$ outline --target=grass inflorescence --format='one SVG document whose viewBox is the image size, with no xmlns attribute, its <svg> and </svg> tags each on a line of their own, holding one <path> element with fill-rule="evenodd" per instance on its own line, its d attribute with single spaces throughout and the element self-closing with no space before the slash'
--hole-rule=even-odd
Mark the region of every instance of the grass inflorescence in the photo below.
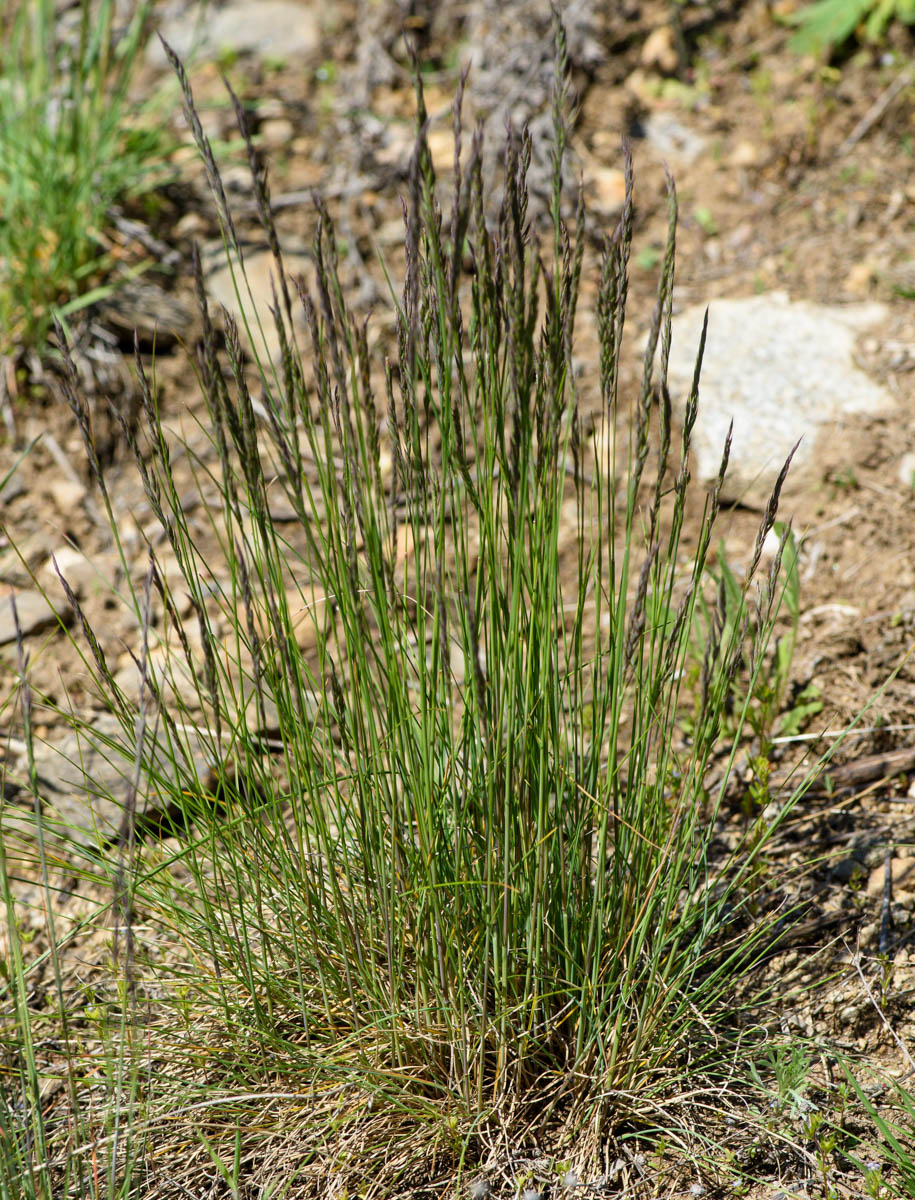
<svg viewBox="0 0 915 1200">
<path fill-rule="evenodd" d="M 446 216 L 426 142 L 426 115 L 417 71 L 418 133 L 405 212 L 405 274 L 389 357 L 379 357 L 343 298 L 332 219 L 320 205 L 311 285 L 285 276 L 265 176 L 252 149 L 255 193 L 276 266 L 275 321 L 281 360 L 257 354 L 257 400 L 234 319 L 219 334 L 197 266 L 203 335 L 197 359 L 216 463 L 193 457 L 201 486 L 218 490 L 207 553 L 196 543 L 172 473 L 173 451 L 151 379 L 137 357 L 147 428 L 142 446 L 128 429 L 151 510 L 182 573 L 183 608 L 154 549 L 131 597 L 142 633 L 139 707 L 122 690 L 72 592 L 89 673 L 123 727 L 128 798 L 119 835 L 84 868 L 111 881 L 112 983 L 91 1005 L 98 1072 L 86 1074 L 86 1048 L 68 1032 L 53 1055 L 30 1035 L 29 974 L 12 918 L 13 966 L 2 986 L 5 1022 L 18 1033 L 17 1094 L 0 1099 L 0 1181 L 9 1196 L 162 1194 L 206 1175 L 231 1195 L 394 1194 L 420 1184 L 447 1190 L 483 1167 L 509 1181 L 518 1156 L 552 1144 L 569 1179 L 595 1173 L 609 1138 L 641 1121 L 675 1123 L 678 1106 L 720 1108 L 722 1081 L 753 1040 L 739 983 L 766 950 L 777 914 L 767 918 L 761 855 L 779 817 L 761 817 L 731 850 L 718 837 L 730 769 L 759 684 L 779 599 L 781 550 L 756 582 L 785 474 L 780 474 L 741 585 L 707 606 L 696 694 L 685 694 L 728 445 L 690 552 L 682 544 L 702 350 L 676 446 L 667 380 L 678 201 L 668 181 L 669 228 L 640 384 L 630 407 L 619 386 L 633 215 L 631 159 L 622 216 L 603 246 L 595 284 L 600 401 L 595 438 L 584 420 L 573 348 L 585 257 L 583 201 L 564 211 L 565 44 L 558 24 L 553 187 L 545 215 L 534 214 L 526 180 L 532 149 L 527 131 L 509 135 L 498 215 L 489 218 L 478 133 L 462 156 L 461 102 L 456 100 L 454 180 Z M 246 292 L 244 263 L 214 159 L 177 60 L 190 120 L 211 178 L 239 293 Z M 159 852 L 140 844 L 137 821 L 149 790 L 168 795 L 172 838 Z M 117 537 L 117 526 L 74 375 L 70 393 Z M 43 1088 L 55 1077 L 69 1082 L 68 1120 L 44 1117 Z M 220 778 L 206 785 L 193 765 L 192 742 L 203 742 Z M 148 666 L 149 637 L 174 648 L 165 676 Z M 168 686 L 169 671 L 195 680 L 196 705 Z M 725 768 L 711 794 L 705 780 L 725 737 Z M 279 526 L 271 514 L 279 493 L 297 521 Z M 305 312 L 306 350 L 292 316 Z M 154 744 L 176 767 L 163 774 Z"/>
</svg>

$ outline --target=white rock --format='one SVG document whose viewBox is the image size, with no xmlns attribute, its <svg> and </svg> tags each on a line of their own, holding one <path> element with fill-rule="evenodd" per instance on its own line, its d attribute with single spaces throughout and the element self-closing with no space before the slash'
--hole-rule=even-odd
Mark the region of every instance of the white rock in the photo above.
<svg viewBox="0 0 915 1200">
<path fill-rule="evenodd" d="M 168 6 L 160 16 L 159 31 L 181 60 L 206 61 L 226 52 L 254 54 L 287 62 L 313 55 L 320 47 L 319 3 L 297 3 L 292 0 L 237 0 L 218 8 L 209 4 L 202 19 L 200 6 L 187 4 L 182 1 Z M 152 37 L 146 54 L 152 65 L 167 66 L 167 59 L 158 38 Z"/>
<path fill-rule="evenodd" d="M 733 419 L 734 433 L 729 467 L 722 498 L 758 508 L 764 507 L 781 466 L 794 443 L 801 439 L 789 477 L 788 489 L 819 482 L 818 464 L 821 439 L 835 440 L 844 418 L 853 414 L 874 413 L 894 405 L 890 394 L 854 365 L 855 334 L 886 319 L 886 307 L 876 303 L 828 307 L 805 301 L 791 302 L 785 293 L 771 293 L 746 299 L 712 301 L 709 307 L 709 328 L 699 387 L 699 413 L 693 436 L 693 450 L 698 476 L 707 483 L 716 478 L 729 422 Z M 674 317 L 669 377 L 671 395 L 681 414 L 691 385 L 705 306 L 695 306 Z"/>
<path fill-rule="evenodd" d="M 621 169 L 604 166 L 598 166 L 587 176 L 587 181 L 593 193 L 597 207 L 603 212 L 608 213 L 618 212 L 624 206 L 626 191 L 625 175 Z"/>
<path fill-rule="evenodd" d="M 906 453 L 900 460 L 898 470 L 898 478 L 900 483 L 907 489 L 915 489 L 915 453 Z"/>
</svg>

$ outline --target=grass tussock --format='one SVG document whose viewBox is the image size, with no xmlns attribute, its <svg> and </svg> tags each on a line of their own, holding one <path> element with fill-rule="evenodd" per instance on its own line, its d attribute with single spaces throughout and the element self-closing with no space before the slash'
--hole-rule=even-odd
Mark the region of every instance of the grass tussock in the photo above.
<svg viewBox="0 0 915 1200">
<path fill-rule="evenodd" d="M 155 549 L 131 597 L 142 627 L 139 707 L 121 689 L 85 620 L 86 663 L 106 704 L 121 717 L 130 782 L 120 836 L 83 868 L 112 889 L 95 919 L 114 923 L 112 975 L 90 1004 L 49 951 L 60 1015 L 74 1013 L 54 1054 L 30 1030 L 47 1027 L 29 1008 L 30 974 L 10 913 L 12 968 L 1 986 L 7 1079 L 0 1105 L 0 1178 L 6 1196 L 185 1195 L 208 1178 L 219 1195 L 447 1195 L 482 1170 L 495 1190 L 537 1180 L 547 1144 L 577 1178 L 597 1175 L 610 1137 L 642 1121 L 678 1128 L 677 1111 L 721 1108 L 723 1082 L 749 1051 L 753 1025 L 735 997 L 771 935 L 761 857 L 778 817 L 759 817 L 731 851 L 717 837 L 729 770 L 764 663 L 778 601 L 780 557 L 756 580 L 784 472 L 765 512 L 738 599 L 724 592 L 697 616 L 729 446 L 690 554 L 681 544 L 702 351 L 676 448 L 667 383 L 677 206 L 670 180 L 668 236 L 638 394 L 623 398 L 619 383 L 633 217 L 631 160 L 622 219 L 603 245 L 596 289 L 602 436 L 592 440 L 582 418 L 573 348 L 585 250 L 583 209 L 563 212 L 565 56 L 558 22 L 553 189 L 545 220 L 532 218 L 526 179 L 532 148 L 526 132 L 509 135 L 497 220 L 487 222 L 478 133 L 465 145 L 457 96 L 453 190 L 445 215 L 425 139 L 426 114 L 417 73 L 418 134 L 405 216 L 405 279 L 394 303 L 397 347 L 380 359 L 343 299 L 331 217 L 320 207 L 311 288 L 284 275 L 265 174 L 251 150 L 256 199 L 276 265 L 275 321 L 281 361 L 259 358 L 256 400 L 233 318 L 220 338 L 197 270 L 204 334 L 197 361 L 214 454 L 193 458 L 201 487 L 218 490 L 206 554 L 194 540 L 176 485 L 154 384 L 137 358 L 147 420 L 136 460 L 167 551 L 179 563 L 192 616 L 184 619 Z M 210 175 L 239 292 L 247 290 L 242 257 L 215 163 L 178 61 L 189 117 Z M 143 845 L 138 820 L 149 790 L 169 794 L 172 838 Z M 193 768 L 192 740 L 203 741 L 220 778 L 207 789 Z M 106 503 L 88 416 L 74 385 L 71 396 Z M 173 647 L 172 666 L 157 674 L 146 655 L 151 637 Z M 728 768 L 711 794 L 705 781 L 726 728 Z M 685 693 L 699 624 L 706 630 L 695 692 Z M 196 684 L 197 706 L 167 685 L 183 669 Z M 154 766 L 153 743 L 175 762 L 175 780 Z M 67 1088 L 67 1104 L 42 1103 L 51 1079 Z M 281 526 L 270 515 L 280 494 L 297 519 Z M 295 309 L 305 312 L 308 346 L 296 344 Z"/>
<path fill-rule="evenodd" d="M 130 89 L 148 25 L 150 3 L 138 0 L 127 14 L 112 0 L 79 0 L 75 24 L 61 16 L 53 0 L 17 0 L 5 5 L 0 40 L 0 340 L 0 354 L 22 347 L 43 350 L 52 325 L 112 291 L 110 281 L 117 258 L 109 214 L 112 205 L 148 192 L 168 173 L 162 156 L 168 144 L 143 111 L 132 100 Z"/>
</svg>

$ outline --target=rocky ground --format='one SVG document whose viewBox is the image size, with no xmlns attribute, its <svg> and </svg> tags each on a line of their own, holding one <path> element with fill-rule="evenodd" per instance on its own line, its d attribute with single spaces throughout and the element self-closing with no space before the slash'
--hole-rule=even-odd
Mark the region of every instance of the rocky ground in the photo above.
<svg viewBox="0 0 915 1200">
<path fill-rule="evenodd" d="M 809 740 L 777 743 L 776 777 L 786 775 L 801 749 L 819 756 L 849 720 L 866 711 L 836 756 L 832 788 L 811 790 L 778 843 L 776 854 L 806 862 L 811 917 L 769 969 L 782 987 L 782 1027 L 838 1041 L 901 1075 L 910 1068 L 899 1044 L 915 1045 L 915 922 L 915 676 L 908 660 L 915 624 L 915 115 L 911 33 L 894 26 L 884 43 L 825 63 L 788 52 L 787 4 L 572 0 L 564 9 L 577 106 L 568 175 L 584 185 L 592 249 L 614 226 L 623 199 L 622 138 L 633 146 L 636 210 L 625 381 L 632 383 L 649 320 L 666 226 L 665 167 L 676 181 L 681 213 L 671 379 L 675 402 L 685 398 L 703 307 L 711 305 L 694 474 L 711 479 L 728 419 L 736 422 L 730 488 L 720 530 L 731 566 L 745 565 L 770 485 L 790 445 L 803 438 L 782 504 L 800 540 L 801 618 L 792 674 L 794 694 L 815 687 L 823 708 L 801 731 Z M 334 215 L 350 301 L 368 316 L 375 345 L 391 335 L 390 307 L 378 250 L 397 279 L 404 244 L 400 204 L 412 148 L 414 101 L 402 31 L 408 30 L 423 64 L 431 150 L 438 175 L 447 181 L 453 158 L 450 106 L 461 68 L 467 67 L 465 129 L 483 121 L 494 180 L 506 122 L 530 124 L 534 137 L 533 190 L 546 197 L 552 52 L 549 10 L 541 0 L 326 0 L 234 0 L 211 6 L 196 29 L 183 3 L 158 5 L 159 28 L 180 55 L 196 52 L 190 79 L 213 141 L 231 139 L 234 119 L 218 74 L 227 72 L 269 163 L 276 216 L 289 272 L 308 275 L 316 189 Z M 35 691 L 84 715 L 98 708 L 78 653 L 57 624 L 73 618 L 51 564 L 53 556 L 79 596 L 123 687 L 136 687 L 136 622 L 112 597 L 129 572 L 142 579 L 151 514 L 114 424 L 104 453 L 124 559 L 114 543 L 54 366 L 32 359 L 4 364 L 0 476 L 32 446 L 1 494 L 0 583 L 15 594 Z M 212 451 L 200 422 L 204 407 L 187 359 L 199 334 L 190 273 L 191 242 L 198 242 L 211 296 L 233 310 L 237 305 L 205 176 L 193 152 L 175 153 L 175 177 L 150 208 L 121 214 L 115 236 L 125 268 L 151 259 L 149 271 L 75 325 L 83 383 L 104 425 L 104 402 L 113 398 L 129 416 L 138 404 L 130 364 L 134 327 L 170 427 L 205 459 Z M 60 763 L 76 755 L 49 708 L 39 708 L 35 730 L 46 804 L 73 826 L 117 823 L 118 815 L 87 806 Z M 18 654 L 9 599 L 0 598 L 0 763 L 10 815 L 23 803 L 23 747 L 12 702 Z M 270 256 L 254 218 L 248 169 L 229 152 L 223 167 L 255 297 L 265 309 L 270 297 Z M 579 355 L 582 397 L 593 405 L 596 338 L 592 284 L 580 305 Z M 191 525 L 205 542 L 209 527 L 186 453 L 174 462 Z M 137 86 L 145 96 L 174 87 L 161 50 L 152 42 Z M 881 953 L 886 984 L 878 1007 L 855 964 Z M 165 117 L 178 137 L 187 133 L 174 90 Z M 72 916 L 88 900 L 72 888 Z M 33 882 L 18 883 L 28 903 Z"/>
</svg>

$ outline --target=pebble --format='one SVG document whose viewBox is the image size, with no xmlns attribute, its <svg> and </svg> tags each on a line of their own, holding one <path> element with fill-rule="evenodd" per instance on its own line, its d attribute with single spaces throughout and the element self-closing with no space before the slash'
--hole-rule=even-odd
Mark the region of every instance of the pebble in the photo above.
<svg viewBox="0 0 915 1200">
<path fill-rule="evenodd" d="M 896 856 L 891 859 L 890 864 L 892 883 L 895 890 L 905 884 L 915 884 L 915 858 Z M 873 898 L 880 898 L 883 894 L 886 873 L 883 863 L 871 871 L 866 887 L 866 894 Z"/>
<path fill-rule="evenodd" d="M 87 494 L 87 490 L 84 485 L 74 480 L 60 478 L 52 481 L 46 486 L 46 493 L 64 516 L 69 516 L 81 506 Z"/>
<path fill-rule="evenodd" d="M 616 212 L 622 209 L 625 200 L 626 188 L 624 172 L 618 168 L 606 167 L 598 167 L 590 174 L 589 181 L 596 205 L 602 212 L 609 213 Z"/>
<path fill-rule="evenodd" d="M 57 625 L 58 611 L 41 592 L 33 590 L 23 590 L 15 593 L 15 608 L 18 622 L 23 638 L 38 634 Z M 14 643 L 17 639 L 16 624 L 13 611 L 13 598 L 8 594 L 0 596 L 0 646 Z M 69 610 L 62 601 L 59 611 L 66 616 Z"/>
<path fill-rule="evenodd" d="M 759 160 L 759 149 L 757 145 L 748 141 L 741 141 L 736 144 L 728 157 L 728 163 L 735 168 L 755 166 Z"/>
<path fill-rule="evenodd" d="M 326 633 L 334 618 L 333 603 L 321 592 L 302 591 L 297 588 L 290 588 L 286 594 L 286 601 L 293 633 L 297 646 L 304 652 L 310 652 L 316 648 L 322 635 Z"/>
<path fill-rule="evenodd" d="M 245 255 L 245 279 L 238 277 L 238 293 L 231 269 L 227 264 L 219 266 L 207 279 L 207 290 L 213 302 L 222 305 L 237 318 L 241 343 L 254 352 L 244 324 L 246 319 L 259 356 L 263 357 L 265 348 L 270 361 L 278 358 L 280 344 L 270 309 L 273 304 L 273 282 L 276 272 L 276 265 L 271 252 L 264 250 Z M 293 277 L 303 274 L 312 275 L 311 260 L 304 255 L 284 253 L 284 263 L 287 274 Z M 304 329 L 305 319 L 299 304 L 293 306 L 294 320 Z"/>
<path fill-rule="evenodd" d="M 453 134 L 450 129 L 441 128 L 430 130 L 427 135 L 427 144 L 435 171 L 440 174 L 453 170 L 454 156 L 454 143 Z"/>
<path fill-rule="evenodd" d="M 262 121 L 257 132 L 267 147 L 276 149 L 285 147 L 293 140 L 295 133 L 295 127 L 292 121 L 284 117 L 278 117 Z"/>
<path fill-rule="evenodd" d="M 10 503 L 22 495 L 25 491 L 25 485 L 21 477 L 18 473 L 14 473 L 0 489 L 0 504 L 5 505 Z"/>
<path fill-rule="evenodd" d="M 674 42 L 673 32 L 669 23 L 664 23 L 653 30 L 643 44 L 640 56 L 640 60 L 643 66 L 649 69 L 655 68 L 665 75 L 672 75 L 677 71 L 679 64 L 679 59 Z"/>
<path fill-rule="evenodd" d="M 906 453 L 900 460 L 897 472 L 897 477 L 899 481 L 905 488 L 910 490 L 915 489 L 915 453 Z"/>
<path fill-rule="evenodd" d="M 869 293 L 874 276 L 873 264 L 868 260 L 864 260 L 853 265 L 846 276 L 844 284 L 845 290 L 854 295 L 865 296 Z"/>
<path fill-rule="evenodd" d="M 641 122 L 642 136 L 646 145 L 650 147 L 664 160 L 677 161 L 685 165 L 692 163 L 703 153 L 707 144 L 707 139 L 687 126 L 672 113 L 664 111 L 656 111 L 648 114 Z"/>
</svg>

